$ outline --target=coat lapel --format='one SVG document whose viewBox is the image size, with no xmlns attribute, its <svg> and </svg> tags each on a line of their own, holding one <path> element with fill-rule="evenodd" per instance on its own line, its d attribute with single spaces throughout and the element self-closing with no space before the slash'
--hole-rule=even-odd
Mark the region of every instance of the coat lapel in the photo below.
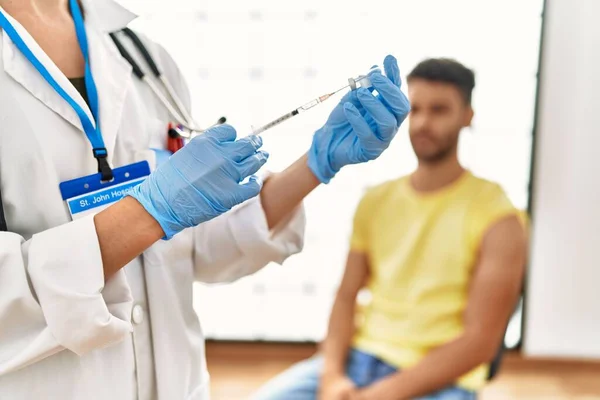
<svg viewBox="0 0 600 400">
<path fill-rule="evenodd" d="M 99 100 L 99 121 L 102 134 L 109 156 L 109 162 L 112 162 L 116 139 L 123 116 L 123 111 L 127 94 L 132 82 L 131 66 L 122 58 L 108 35 L 97 30 L 91 23 L 87 29 L 90 52 L 90 61 L 92 73 L 98 90 Z"/>
<path fill-rule="evenodd" d="M 89 45 L 91 70 L 98 90 L 99 100 L 99 124 L 109 156 L 109 162 L 112 161 L 116 138 L 121 120 L 126 96 L 131 83 L 131 67 L 120 55 L 108 35 L 106 29 L 118 28 L 130 21 L 135 16 L 109 0 L 96 0 L 104 4 L 99 4 L 88 0 L 83 2 L 86 13 L 86 30 Z M 81 122 L 75 111 L 52 87 L 41 75 L 4 32 L 2 32 L 2 60 L 5 72 L 44 104 L 84 134 Z M 96 124 L 88 106 L 77 90 L 23 27 L 0 7 L 0 11 L 6 16 L 29 48 L 56 81 L 65 91 L 85 112 L 92 122 Z"/>
<path fill-rule="evenodd" d="M 5 72 L 21 85 L 46 106 L 51 109 L 74 126 L 83 132 L 81 123 L 76 113 L 70 105 L 59 95 L 15 45 L 6 33 L 2 32 L 3 47 L 2 52 L 2 59 Z M 81 96 L 69 81 L 24 28 L 0 7 L 0 11 L 6 16 L 27 46 L 54 79 L 77 104 L 85 111 L 89 118 L 93 121 L 89 108 Z"/>
<path fill-rule="evenodd" d="M 128 91 L 132 83 L 131 67 L 122 57 L 107 33 L 121 30 L 137 16 L 112 0 L 83 0 L 83 7 L 85 14 L 90 54 L 91 67 L 98 91 L 100 108 L 99 113 L 100 126 L 109 156 L 108 160 L 112 163 L 117 134 L 123 117 L 123 111 Z"/>
</svg>

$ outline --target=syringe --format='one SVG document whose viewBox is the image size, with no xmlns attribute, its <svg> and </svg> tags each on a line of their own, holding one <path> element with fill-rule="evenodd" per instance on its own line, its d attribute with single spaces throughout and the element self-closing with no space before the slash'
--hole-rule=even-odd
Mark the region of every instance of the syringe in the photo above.
<svg viewBox="0 0 600 400">
<path fill-rule="evenodd" d="M 321 96 L 307 103 L 302 106 L 297 108 L 290 112 L 285 114 L 261 127 L 257 129 L 253 130 L 252 134 L 257 135 L 262 133 L 269 129 L 274 127 L 283 122 L 297 115 L 302 112 L 309 110 L 330 97 L 341 90 L 342 90 L 348 86 L 346 86 L 334 92 Z"/>
<path fill-rule="evenodd" d="M 360 87 L 370 88 L 372 85 L 368 76 L 374 71 L 380 71 L 378 67 L 374 67 L 365 75 L 359 75 L 357 78 L 348 78 L 349 84 L 341 88 L 332 92 L 321 96 L 293 110 L 266 124 L 259 128 L 253 130 L 252 134 L 257 135 L 262 133 L 299 114 L 310 109 L 323 102 L 337 93 L 347 88 L 354 90 Z"/>
</svg>

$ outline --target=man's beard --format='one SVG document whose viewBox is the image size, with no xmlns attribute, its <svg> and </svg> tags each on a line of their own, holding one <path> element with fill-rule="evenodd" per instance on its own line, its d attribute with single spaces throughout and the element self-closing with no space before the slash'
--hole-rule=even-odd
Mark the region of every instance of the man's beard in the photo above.
<svg viewBox="0 0 600 400">
<path fill-rule="evenodd" d="M 424 163 L 431 164 L 436 164 L 441 162 L 445 160 L 449 157 L 454 153 L 457 146 L 457 139 L 453 139 L 443 143 L 444 144 L 439 144 L 439 142 L 434 142 L 439 147 L 433 152 L 422 152 L 425 154 L 420 154 L 412 143 L 413 147 L 413 150 L 419 161 Z M 458 131 L 457 134 L 454 138 L 458 138 Z"/>
</svg>

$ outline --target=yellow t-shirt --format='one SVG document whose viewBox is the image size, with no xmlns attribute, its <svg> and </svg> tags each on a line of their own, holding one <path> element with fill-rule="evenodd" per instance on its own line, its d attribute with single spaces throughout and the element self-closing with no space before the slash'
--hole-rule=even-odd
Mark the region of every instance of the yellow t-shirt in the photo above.
<svg viewBox="0 0 600 400">
<path fill-rule="evenodd" d="M 359 311 L 358 327 L 354 340 L 354 347 L 376 356 L 398 368 L 407 368 L 419 362 L 429 351 L 458 337 L 464 330 L 463 315 L 468 299 L 468 288 L 480 244 L 486 231 L 501 219 L 510 215 L 519 215 L 499 185 L 474 176 L 467 171 L 452 184 L 436 192 L 420 193 L 414 190 L 407 176 L 370 189 L 360 202 L 354 220 L 354 228 L 350 249 L 367 253 L 371 272 L 368 288 L 371 294 L 371 301 Z M 458 385 L 470 390 L 477 390 L 484 385 L 488 371 L 488 365 L 482 365 L 459 379 Z"/>
</svg>

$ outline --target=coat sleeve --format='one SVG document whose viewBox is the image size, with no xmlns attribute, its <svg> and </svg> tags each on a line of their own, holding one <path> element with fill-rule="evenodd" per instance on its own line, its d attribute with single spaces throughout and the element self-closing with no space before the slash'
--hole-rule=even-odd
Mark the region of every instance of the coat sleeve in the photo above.
<svg viewBox="0 0 600 400">
<path fill-rule="evenodd" d="M 264 212 L 259 198 L 254 198 L 221 216 L 195 228 L 194 237 L 195 248 L 194 257 L 196 278 L 200 281 L 210 283 L 230 282 L 251 274 L 257 271 L 271 262 L 281 263 L 288 257 L 301 251 L 304 243 L 305 223 L 305 214 L 302 206 L 295 210 L 289 218 L 283 221 L 273 230 L 269 230 Z"/>
<path fill-rule="evenodd" d="M 119 272 L 105 284 L 100 250 L 92 215 L 37 234 L 27 241 L 22 237 L 13 233 L 0 232 L 0 376 L 27 366 L 65 349 L 80 355 L 122 340 L 128 335 L 132 328 L 130 322 L 132 298 L 123 270 Z"/>
<path fill-rule="evenodd" d="M 300 206 L 287 220 L 282 222 L 276 229 L 269 231 L 264 213 L 259 198 L 255 198 L 241 205 L 229 212 L 194 228 L 194 260 L 196 280 L 211 283 L 230 282 L 253 273 L 272 262 L 281 263 L 288 257 L 302 250 L 304 241 L 305 221 L 304 207 Z M 190 90 L 180 70 L 164 48 L 154 43 L 155 53 L 160 59 L 165 74 L 189 111 L 191 109 Z"/>
</svg>

